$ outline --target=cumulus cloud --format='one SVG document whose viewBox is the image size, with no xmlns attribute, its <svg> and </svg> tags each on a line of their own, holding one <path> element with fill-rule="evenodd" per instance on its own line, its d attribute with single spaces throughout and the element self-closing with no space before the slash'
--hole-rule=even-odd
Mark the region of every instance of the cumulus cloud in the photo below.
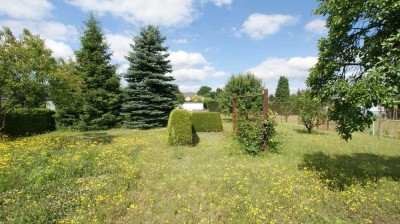
<svg viewBox="0 0 400 224">
<path fill-rule="evenodd" d="M 15 19 L 21 19 L 38 20 L 50 15 L 50 11 L 54 8 L 52 4 L 47 0 L 2 0 L 0 6 L 0 15 L 5 15 Z"/>
<path fill-rule="evenodd" d="M 173 72 L 169 75 L 174 76 L 177 81 L 201 81 L 211 77 L 222 77 L 226 75 L 226 73 L 222 71 L 218 71 L 209 64 L 202 54 L 182 51 L 178 51 L 176 52 L 170 52 L 169 60 L 170 60 L 173 68 Z"/>
<path fill-rule="evenodd" d="M 292 25 L 296 23 L 298 19 L 295 17 L 288 15 L 282 15 L 278 14 L 270 15 L 256 13 L 251 15 L 247 19 L 243 24 L 241 30 L 236 34 L 240 35 L 243 33 L 247 34 L 251 38 L 256 40 L 260 40 L 266 37 L 266 36 L 275 34 L 279 32 L 282 26 Z"/>
<path fill-rule="evenodd" d="M 22 30 L 25 28 L 30 30 L 34 35 L 39 34 L 41 38 L 54 40 L 63 41 L 77 40 L 78 36 L 78 30 L 73 26 L 54 21 L 40 21 L 34 22 L 36 21 L 20 20 L 0 20 L 0 26 L 5 26 L 10 28 L 14 34 L 18 36 L 18 35 L 22 34 Z"/>
<path fill-rule="evenodd" d="M 132 38 L 125 35 L 119 34 L 105 34 L 107 42 L 110 46 L 110 48 L 113 52 L 112 59 L 117 62 L 126 62 L 125 56 L 129 55 L 128 54 L 131 50 L 130 44 L 133 44 L 133 40 Z"/>
<path fill-rule="evenodd" d="M 326 21 L 321 19 L 316 19 L 306 24 L 305 29 L 306 30 L 313 33 L 320 35 L 323 35 L 327 33 L 327 28 L 325 27 Z"/>
<path fill-rule="evenodd" d="M 51 39 L 46 39 L 45 42 L 46 47 L 52 50 L 53 52 L 53 57 L 57 58 L 70 59 L 68 58 L 75 59 L 74 51 L 73 51 L 71 47 L 63 42 L 57 41 L 55 41 Z"/>
<path fill-rule="evenodd" d="M 271 58 L 266 60 L 259 65 L 253 68 L 249 69 L 249 71 L 253 72 L 257 77 L 261 78 L 265 81 L 278 80 L 280 76 L 285 76 L 290 79 L 305 80 L 309 73 L 309 69 L 317 63 L 317 57 L 294 57 L 289 59 L 283 58 Z"/>
<path fill-rule="evenodd" d="M 110 0 L 106 1 L 102 0 L 65 0 L 66 2 L 79 8 L 84 11 L 93 11 L 101 13 L 109 13 L 114 16 L 123 18 L 126 21 L 133 24 L 142 23 L 148 23 L 166 26 L 183 26 L 191 23 L 195 18 L 197 14 L 192 0 L 165 0 L 161 1 L 157 0 Z"/>
</svg>

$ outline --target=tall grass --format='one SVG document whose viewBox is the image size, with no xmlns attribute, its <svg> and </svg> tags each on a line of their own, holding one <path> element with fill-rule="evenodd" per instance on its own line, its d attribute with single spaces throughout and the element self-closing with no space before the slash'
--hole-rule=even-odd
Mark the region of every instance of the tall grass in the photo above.
<svg viewBox="0 0 400 224">
<path fill-rule="evenodd" d="M 301 126 L 280 123 L 278 127 L 278 151 L 257 156 L 251 156 L 241 152 L 231 136 L 231 123 L 224 122 L 224 133 L 198 133 L 200 141 L 196 147 L 168 146 L 166 129 L 148 131 L 114 130 L 101 133 L 55 133 L 0 143 L 0 223 L 41 223 L 45 222 L 78 223 L 136 223 L 140 222 L 205 223 L 254 223 L 258 222 L 281 223 L 400 223 L 400 141 L 391 139 L 378 140 L 374 137 L 357 133 L 352 141 L 344 142 L 334 132 L 317 130 L 312 134 L 306 134 Z"/>
</svg>

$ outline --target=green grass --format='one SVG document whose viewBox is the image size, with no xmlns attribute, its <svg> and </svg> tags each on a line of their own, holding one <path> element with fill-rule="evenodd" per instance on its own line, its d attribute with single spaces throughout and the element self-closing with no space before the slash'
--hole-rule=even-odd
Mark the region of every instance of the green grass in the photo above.
<svg viewBox="0 0 400 224">
<path fill-rule="evenodd" d="M 301 126 L 279 123 L 277 152 L 254 156 L 243 154 L 231 137 L 231 124 L 225 121 L 223 133 L 198 133 L 200 140 L 196 147 L 167 146 L 167 129 L 144 131 L 118 129 L 105 132 L 76 133 L 58 132 L 0 143 L 0 223 L 43 223 L 48 222 L 77 223 L 157 223 L 161 222 L 180 223 L 254 223 L 258 222 L 279 223 L 400 223 L 400 141 L 386 138 L 380 140 L 365 134 L 355 134 L 352 141 L 346 142 L 330 131 L 317 131 L 308 135 Z"/>
</svg>

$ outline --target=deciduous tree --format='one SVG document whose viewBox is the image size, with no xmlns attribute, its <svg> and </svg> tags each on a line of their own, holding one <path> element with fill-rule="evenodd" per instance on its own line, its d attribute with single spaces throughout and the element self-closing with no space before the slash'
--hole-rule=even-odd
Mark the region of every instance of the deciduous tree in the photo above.
<svg viewBox="0 0 400 224">
<path fill-rule="evenodd" d="M 313 12 L 320 15 L 327 16 L 326 26 L 329 30 L 327 38 L 321 38 L 318 45 L 319 51 L 318 62 L 311 70 L 307 83 L 314 95 L 319 97 L 323 100 L 331 102 L 329 109 L 329 117 L 337 123 L 336 130 L 346 140 L 350 138 L 353 131 L 362 131 L 372 124 L 373 114 L 367 109 L 379 105 L 387 107 L 391 107 L 396 96 L 399 95 L 400 87 L 400 21 L 398 17 L 400 10 L 400 2 L 396 0 L 376 0 L 372 1 L 358 0 L 345 0 L 341 1 L 329 0 L 319 0 L 319 7 Z"/>
<path fill-rule="evenodd" d="M 236 76 L 232 75 L 226 84 L 221 94 L 220 92 L 218 99 L 220 107 L 223 113 L 228 114 L 232 114 L 232 96 L 240 96 L 260 94 L 263 92 L 263 88 L 261 79 L 256 78 L 254 74 L 250 73 L 246 73 L 237 75 Z M 259 97 L 254 97 L 239 99 L 237 101 L 237 110 L 240 112 L 263 112 L 263 101 L 261 96 Z"/>
</svg>

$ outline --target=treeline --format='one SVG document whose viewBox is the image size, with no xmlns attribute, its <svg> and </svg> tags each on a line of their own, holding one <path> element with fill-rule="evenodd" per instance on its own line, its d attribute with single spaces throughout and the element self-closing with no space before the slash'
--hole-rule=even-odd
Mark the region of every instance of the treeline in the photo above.
<svg viewBox="0 0 400 224">
<path fill-rule="evenodd" d="M 3 28 L 0 32 L 0 93 L 1 97 L 0 106 L 0 130 L 4 128 L 7 115 L 20 108 L 44 108 L 47 100 L 51 100 L 56 108 L 55 117 L 57 128 L 66 128 L 85 131 L 107 129 L 122 126 L 129 128 L 145 129 L 166 126 L 169 113 L 178 103 L 179 90 L 177 86 L 171 83 L 175 78 L 165 75 L 172 71 L 166 47 L 162 45 L 166 39 L 155 26 L 148 26 L 141 28 L 139 35 L 134 37 L 130 52 L 126 57 L 129 62 L 129 68 L 124 77 L 128 84 L 126 88 L 121 87 L 116 65 L 111 64 L 112 53 L 109 48 L 99 22 L 92 13 L 85 22 L 80 39 L 81 48 L 75 52 L 76 60 L 66 60 L 52 58 L 52 51 L 46 48 L 44 40 L 25 29 L 20 37 L 15 37 L 9 28 Z"/>
</svg>

